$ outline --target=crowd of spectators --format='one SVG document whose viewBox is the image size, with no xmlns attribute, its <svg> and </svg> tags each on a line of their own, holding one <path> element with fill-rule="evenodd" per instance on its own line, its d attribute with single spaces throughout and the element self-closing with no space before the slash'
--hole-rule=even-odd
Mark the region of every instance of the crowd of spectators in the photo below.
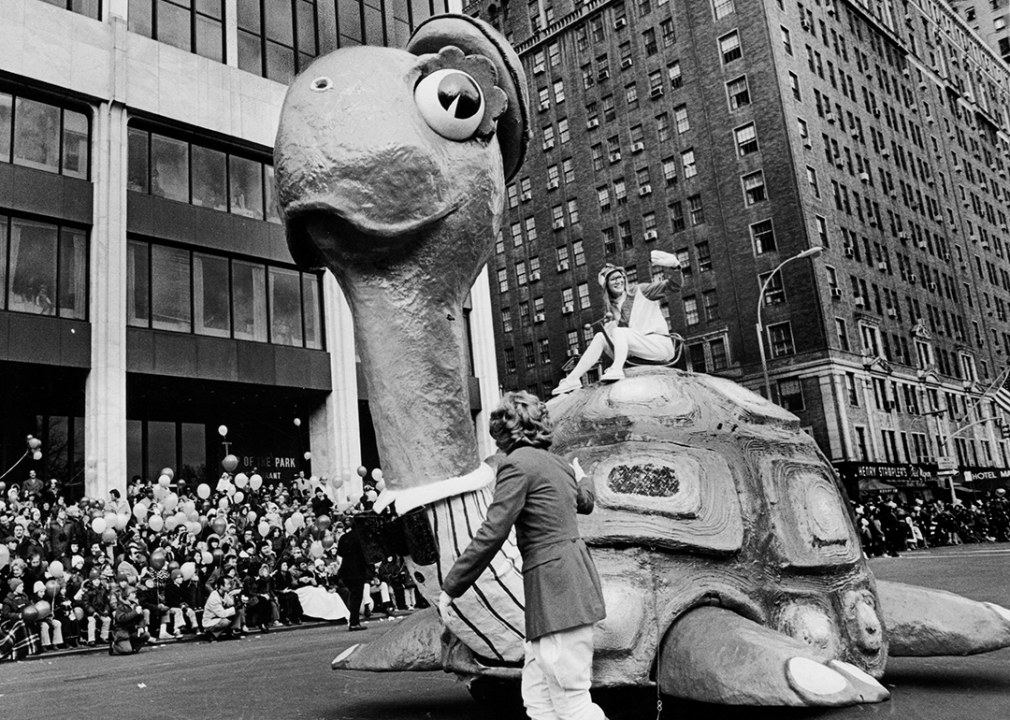
<svg viewBox="0 0 1010 720">
<path fill-rule="evenodd" d="M 344 562 L 338 547 L 341 535 L 353 536 L 350 517 L 368 507 L 375 496 L 375 482 L 368 479 L 359 503 L 335 502 L 335 487 L 300 474 L 292 483 L 267 486 L 258 475 L 226 474 L 215 485 L 177 480 L 168 469 L 154 482 L 135 477 L 124 496 L 112 489 L 107 500 L 86 497 L 69 501 L 55 479 L 45 484 L 32 473 L 21 483 L 0 483 L 0 599 L 0 661 L 67 647 L 103 645 L 113 654 L 133 653 L 145 644 L 197 633 L 208 640 L 244 634 L 253 628 L 266 633 L 276 624 L 297 624 L 308 618 L 339 622 L 358 615 L 347 610 L 348 599 L 361 597 L 364 614 L 384 612 L 387 617 L 424 603 L 399 557 L 368 566 L 364 577 L 345 577 L 340 568 L 356 564 Z"/>
<path fill-rule="evenodd" d="M 916 498 L 910 501 L 878 495 L 854 506 L 864 552 L 870 557 L 886 555 L 897 557 L 902 551 L 968 543 L 981 543 L 1010 542 L 1010 501 L 1004 488 L 994 492 L 974 493 L 975 500 L 952 500 Z"/>
</svg>

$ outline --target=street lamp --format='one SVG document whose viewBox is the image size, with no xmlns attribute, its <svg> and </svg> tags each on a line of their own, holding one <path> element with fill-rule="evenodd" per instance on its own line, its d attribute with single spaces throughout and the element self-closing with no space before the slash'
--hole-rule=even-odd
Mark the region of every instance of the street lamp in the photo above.
<svg viewBox="0 0 1010 720">
<path fill-rule="evenodd" d="M 824 249 L 820 246 L 813 246 L 781 262 L 769 275 L 762 285 L 758 298 L 756 327 L 759 343 L 759 350 L 767 399 L 771 402 L 771 390 L 766 357 L 764 347 L 764 327 L 761 320 L 764 301 L 764 295 L 770 282 L 783 266 L 794 260 L 810 257 L 817 257 Z"/>
</svg>

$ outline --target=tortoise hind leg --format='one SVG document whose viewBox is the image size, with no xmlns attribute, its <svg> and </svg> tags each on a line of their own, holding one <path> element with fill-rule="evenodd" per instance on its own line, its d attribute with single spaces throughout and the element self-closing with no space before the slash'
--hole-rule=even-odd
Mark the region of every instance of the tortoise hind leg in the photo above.
<svg viewBox="0 0 1010 720">
<path fill-rule="evenodd" d="M 730 610 L 716 607 L 699 607 L 689 612 L 675 623 L 663 641 L 658 672 L 658 682 L 664 694 L 711 703 L 750 705 L 815 706 L 841 706 L 883 701 L 889 697 L 888 691 L 869 675 L 849 664 L 832 660 L 818 654 L 807 644 L 753 622 Z"/>
<path fill-rule="evenodd" d="M 893 582 L 877 580 L 877 592 L 889 640 L 889 653 L 893 656 L 961 656 L 987 652 L 1010 646 L 1010 610 L 991 603 L 974 601 L 952 593 Z"/>
</svg>

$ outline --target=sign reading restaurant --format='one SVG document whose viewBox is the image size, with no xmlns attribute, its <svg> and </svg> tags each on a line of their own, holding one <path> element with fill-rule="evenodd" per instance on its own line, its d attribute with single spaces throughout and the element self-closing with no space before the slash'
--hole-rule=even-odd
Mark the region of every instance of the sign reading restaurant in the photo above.
<svg viewBox="0 0 1010 720">
<path fill-rule="evenodd" d="M 937 468 L 936 464 L 898 464 L 855 462 L 837 462 L 835 467 L 844 480 L 853 481 L 874 479 L 898 487 L 916 487 L 920 488 L 936 484 Z"/>
</svg>

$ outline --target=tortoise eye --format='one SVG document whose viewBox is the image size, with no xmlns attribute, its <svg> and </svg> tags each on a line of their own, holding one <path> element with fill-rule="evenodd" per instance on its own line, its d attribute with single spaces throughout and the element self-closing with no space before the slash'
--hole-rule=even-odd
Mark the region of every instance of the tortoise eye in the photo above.
<svg viewBox="0 0 1010 720">
<path fill-rule="evenodd" d="M 415 102 L 423 118 L 434 131 L 447 139 L 461 141 L 471 138 L 481 124 L 485 110 L 483 94 L 478 83 L 467 73 L 454 69 L 443 69 L 434 72 L 421 80 L 415 88 Z"/>
</svg>

